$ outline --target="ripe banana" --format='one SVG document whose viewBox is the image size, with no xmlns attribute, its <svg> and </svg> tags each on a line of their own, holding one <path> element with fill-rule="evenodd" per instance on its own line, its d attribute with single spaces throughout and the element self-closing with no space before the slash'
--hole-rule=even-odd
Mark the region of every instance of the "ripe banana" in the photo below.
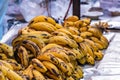
<svg viewBox="0 0 120 80">
<path fill-rule="evenodd" d="M 13 69 L 12 65 L 7 62 L 8 61 L 0 60 L 0 63 L 4 65 L 4 66 L 9 68 L 9 69 L 13 70 Z"/>
<path fill-rule="evenodd" d="M 36 80 L 45 80 L 45 78 L 43 74 L 37 70 L 35 69 L 34 68 L 32 72 L 33 74 L 33 79 Z"/>
<path fill-rule="evenodd" d="M 81 36 L 73 35 L 73 39 L 78 43 L 85 41 L 84 40 Z"/>
<path fill-rule="evenodd" d="M 88 25 L 91 23 L 91 19 L 89 18 L 83 18 L 82 21 L 86 23 Z"/>
<path fill-rule="evenodd" d="M 79 21 L 74 22 L 74 26 L 78 28 L 78 29 L 82 26 L 83 22 L 82 20 L 77 20 Z"/>
<path fill-rule="evenodd" d="M 0 80 L 6 80 L 4 75 L 0 70 Z"/>
<path fill-rule="evenodd" d="M 88 27 L 80 27 L 79 30 L 80 32 L 84 32 L 88 30 Z"/>
<path fill-rule="evenodd" d="M 63 25 L 66 29 L 68 27 L 74 26 L 74 22 L 70 21 L 64 21 Z"/>
<path fill-rule="evenodd" d="M 52 48 L 56 48 L 54 47 L 59 48 L 63 49 L 62 48 L 62 46 L 58 45 L 59 44 L 50 43 L 46 45 L 44 45 L 46 46 L 41 49 L 41 53 L 43 53 L 51 49 Z"/>
<path fill-rule="evenodd" d="M 87 54 L 86 58 L 86 62 L 91 65 L 94 65 L 95 63 L 95 61 L 93 57 L 88 54 Z"/>
<path fill-rule="evenodd" d="M 70 21 L 74 22 L 79 20 L 79 18 L 77 16 L 73 15 L 74 16 L 70 16 L 65 19 L 65 21 Z"/>
<path fill-rule="evenodd" d="M 8 59 L 6 55 L 4 53 L 0 53 L 0 58 L 1 60 L 5 60 Z"/>
<path fill-rule="evenodd" d="M 32 73 L 33 69 L 33 65 L 29 65 L 22 73 L 23 75 L 27 77 L 28 80 L 32 80 L 33 78 L 33 71 Z"/>
<path fill-rule="evenodd" d="M 8 45 L 4 43 L 0 43 L 0 48 L 3 52 L 4 50 L 4 52 L 6 55 L 6 56 L 11 58 L 12 56 L 13 58 L 13 52 L 12 47 L 11 47 Z"/>
<path fill-rule="evenodd" d="M 84 57 L 80 59 L 77 59 L 78 63 L 82 64 L 83 66 L 86 62 L 86 57 Z"/>
<path fill-rule="evenodd" d="M 63 26 L 57 23 L 56 22 L 55 27 L 58 29 L 63 28 Z"/>
<path fill-rule="evenodd" d="M 45 73 L 47 71 L 47 67 L 45 67 L 45 66 L 40 60 L 36 59 L 32 59 L 32 64 L 35 69 L 43 73 Z"/>
<path fill-rule="evenodd" d="M 98 61 L 102 59 L 103 58 L 103 54 L 102 51 L 99 50 L 99 51 L 94 52 L 95 58 L 95 60 L 99 60 Z"/>
<path fill-rule="evenodd" d="M 77 30 L 79 29 L 75 27 L 68 27 L 67 29 L 71 34 L 75 35 L 79 35 L 81 33 Z"/>
<path fill-rule="evenodd" d="M 82 38 L 86 38 L 91 36 L 94 35 L 90 32 L 84 31 L 86 32 L 81 32 L 80 35 Z"/>
<path fill-rule="evenodd" d="M 11 64 L 11 65 L 15 71 L 18 71 L 22 69 L 22 66 L 19 64 L 18 64 L 16 60 L 12 59 L 7 59 L 6 61 Z"/>
<path fill-rule="evenodd" d="M 55 31 L 52 33 L 50 33 L 54 36 L 61 36 L 70 37 L 68 35 L 62 32 Z"/>
<path fill-rule="evenodd" d="M 56 24 L 55 20 L 50 17 L 48 17 L 41 15 L 42 16 L 37 16 L 35 17 L 30 21 L 28 26 L 29 26 L 36 23 L 41 22 L 47 22 L 54 25 Z"/>
<path fill-rule="evenodd" d="M 15 72 L 7 67 L 0 63 L 0 70 L 3 74 L 5 76 L 9 79 L 12 80 L 23 80 L 21 76 L 20 76 Z"/>
<path fill-rule="evenodd" d="M 108 47 L 109 43 L 106 37 L 102 35 L 100 38 L 100 42 L 101 40 L 104 44 L 106 49 Z"/>
<path fill-rule="evenodd" d="M 28 53 L 25 47 L 21 46 L 20 46 L 18 50 L 18 54 L 17 52 L 18 57 L 16 57 L 20 59 L 20 64 L 21 62 L 22 66 L 27 67 L 29 63 Z"/>
<path fill-rule="evenodd" d="M 51 33 L 52 32 L 58 29 L 53 25 L 47 22 L 37 22 L 39 23 L 35 23 L 29 26 L 29 27 L 38 31 L 46 31 Z"/>
<path fill-rule="evenodd" d="M 67 77 L 66 80 L 76 80 L 71 76 L 69 77 Z"/>
<path fill-rule="evenodd" d="M 29 50 L 33 53 L 35 57 L 41 53 L 39 47 L 37 46 L 38 45 L 33 42 L 34 41 L 27 40 L 23 40 L 21 43 L 21 45 L 25 47 L 25 48 Z"/>
<path fill-rule="evenodd" d="M 84 74 L 82 67 L 81 67 L 78 65 L 75 70 L 77 71 L 80 76 L 80 78 L 83 78 L 83 74 Z"/>
<path fill-rule="evenodd" d="M 36 58 L 39 59 L 41 61 L 48 61 L 56 65 L 60 64 L 59 63 L 58 58 L 57 60 L 57 56 L 56 58 L 53 54 L 49 53 L 45 53 L 41 55 L 36 56 L 38 57 Z"/>
<path fill-rule="evenodd" d="M 76 55 L 77 59 L 81 59 L 83 57 L 82 54 L 79 49 L 72 49 L 72 50 Z"/>
<path fill-rule="evenodd" d="M 42 61 L 43 65 L 54 75 L 59 76 L 60 74 L 60 73 L 57 67 L 52 63 L 48 61 Z"/>
</svg>

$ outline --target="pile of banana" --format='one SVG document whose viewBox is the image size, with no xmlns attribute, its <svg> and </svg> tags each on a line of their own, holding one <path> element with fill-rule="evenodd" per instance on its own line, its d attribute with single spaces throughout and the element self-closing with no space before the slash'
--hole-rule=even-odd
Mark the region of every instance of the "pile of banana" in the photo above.
<svg viewBox="0 0 120 80">
<path fill-rule="evenodd" d="M 9 46 L 5 44 L 1 43 L 0 46 L 0 76 L 2 80 L 6 80 L 7 78 L 11 80 L 45 80 L 49 79 L 54 80 L 78 80 L 82 78 L 84 73 L 81 66 L 86 64 L 93 65 L 95 64 L 95 61 L 99 61 L 103 58 L 103 54 L 102 50 L 107 48 L 109 44 L 108 40 L 104 37 L 100 28 L 94 27 L 90 25 L 91 21 L 89 18 L 80 19 L 76 16 L 71 16 L 66 19 L 65 20 L 63 24 L 61 25 L 55 22 L 55 20 L 50 17 L 44 16 L 37 16 L 31 20 L 27 26 L 19 30 L 18 35 L 17 37 L 12 40 L 12 48 Z"/>
</svg>

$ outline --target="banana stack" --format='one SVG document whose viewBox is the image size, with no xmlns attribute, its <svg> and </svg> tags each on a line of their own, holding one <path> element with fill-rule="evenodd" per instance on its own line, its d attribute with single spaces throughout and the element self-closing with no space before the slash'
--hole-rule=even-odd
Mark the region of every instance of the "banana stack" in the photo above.
<svg viewBox="0 0 120 80">
<path fill-rule="evenodd" d="M 4 80 L 8 79 L 13 80 L 45 80 L 49 79 L 56 80 L 78 80 L 84 77 L 84 73 L 81 66 L 86 64 L 93 65 L 95 64 L 95 61 L 99 61 L 103 58 L 104 54 L 102 50 L 107 48 L 109 44 L 108 40 L 103 36 L 101 28 L 90 26 L 91 19 L 88 18 L 80 19 L 76 16 L 71 16 L 66 19 L 65 20 L 63 24 L 61 25 L 55 22 L 55 20 L 50 17 L 44 16 L 37 16 L 31 20 L 27 26 L 23 28 L 18 31 L 18 37 L 14 38 L 11 44 L 12 44 L 12 48 L 4 43 L 0 43 L 0 79 Z"/>
</svg>

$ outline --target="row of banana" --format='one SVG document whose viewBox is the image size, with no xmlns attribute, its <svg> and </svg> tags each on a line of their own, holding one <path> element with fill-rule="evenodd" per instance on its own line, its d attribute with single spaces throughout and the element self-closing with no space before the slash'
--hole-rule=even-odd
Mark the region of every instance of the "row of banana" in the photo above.
<svg viewBox="0 0 120 80">
<path fill-rule="evenodd" d="M 81 68 L 80 65 L 91 64 L 89 65 L 94 65 L 95 61 L 99 61 L 103 58 L 103 54 L 101 50 L 106 49 L 108 46 L 108 40 L 103 36 L 102 31 L 100 28 L 95 27 L 90 26 L 90 24 L 91 20 L 89 18 L 85 18 L 80 20 L 77 16 L 71 16 L 66 19 L 65 20 L 63 24 L 61 25 L 55 22 L 55 20 L 49 17 L 43 16 L 37 16 L 31 20 L 27 26 L 20 30 L 19 29 L 18 36 L 12 40 L 12 48 L 5 44 L 1 43 L 0 46 L 0 59 L 4 60 L 4 62 L 9 63 L 7 64 L 12 65 L 12 69 L 10 66 L 7 66 L 1 62 L 0 63 L 1 65 L 0 74 L 3 75 L 4 79 L 0 78 L 3 80 L 7 78 L 11 80 L 34 80 L 32 79 L 39 80 L 45 80 L 49 79 L 58 80 L 78 80 L 83 77 L 84 73 Z M 11 73 L 11 75 L 10 75 L 6 73 Z M 16 78 L 14 74 L 18 76 Z M 7 72 L 4 71 L 4 67 L 5 69 Z M 8 77 L 8 76 L 12 76 L 13 77 Z"/>
</svg>

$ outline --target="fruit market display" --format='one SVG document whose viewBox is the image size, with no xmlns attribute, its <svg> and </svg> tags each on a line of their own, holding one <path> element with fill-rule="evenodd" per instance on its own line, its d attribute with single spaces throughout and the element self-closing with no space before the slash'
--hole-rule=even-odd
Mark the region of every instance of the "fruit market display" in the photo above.
<svg viewBox="0 0 120 80">
<path fill-rule="evenodd" d="M 84 77 L 83 75 L 84 73 L 82 69 L 81 65 L 87 65 L 85 64 L 92 65 L 92 67 L 95 63 L 95 61 L 98 61 L 102 59 L 104 54 L 103 54 L 102 50 L 107 48 L 109 43 L 105 36 L 102 33 L 101 29 L 98 27 L 92 27 L 90 24 L 91 20 L 88 18 L 80 19 L 76 16 L 71 16 L 64 20 L 63 26 L 55 22 L 51 17 L 43 16 L 37 16 L 30 21 L 28 25 L 20 30 L 19 29 L 18 35 L 17 37 L 13 39 L 12 43 L 12 47 L 11 47 L 4 43 L 0 43 L 0 80 L 50 80 L 78 80 Z"/>
</svg>

